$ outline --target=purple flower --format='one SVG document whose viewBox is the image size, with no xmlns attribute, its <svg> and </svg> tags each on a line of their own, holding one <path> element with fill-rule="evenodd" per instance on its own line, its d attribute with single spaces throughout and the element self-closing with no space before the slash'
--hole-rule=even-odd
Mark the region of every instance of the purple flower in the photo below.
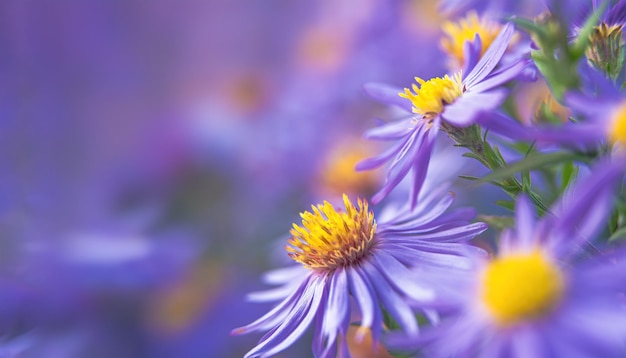
<svg viewBox="0 0 626 358">
<path fill-rule="evenodd" d="M 476 258 L 473 269 L 468 272 L 450 272 L 433 279 L 440 283 L 439 302 L 448 301 L 450 309 L 439 325 L 424 333 L 417 339 L 399 339 L 397 343 L 405 348 L 421 346 L 428 357 L 463 357 L 467 356 L 496 357 L 623 357 L 626 332 L 626 310 L 618 293 L 623 290 L 626 257 L 623 251 L 610 259 L 606 257 L 582 258 L 583 248 L 589 244 L 606 221 L 611 205 L 613 189 L 623 177 L 623 169 L 616 163 L 605 162 L 593 168 L 592 175 L 577 185 L 569 196 L 554 207 L 551 214 L 539 221 L 535 220 L 532 205 L 526 197 L 519 197 L 516 208 L 516 227 L 501 234 L 499 254 L 492 259 Z"/>
<path fill-rule="evenodd" d="M 436 78 L 426 81 L 416 78 L 420 86 L 413 84 L 412 89 L 405 89 L 398 98 L 399 91 L 387 85 L 370 85 L 365 88 L 371 96 L 387 103 L 394 104 L 414 113 L 414 117 L 373 128 L 366 134 L 367 138 L 398 141 L 398 143 L 378 156 L 364 160 L 357 165 L 357 170 L 365 170 L 374 168 L 391 161 L 384 187 L 372 199 L 372 203 L 378 203 L 391 192 L 411 170 L 414 175 L 413 191 L 411 195 L 411 203 L 415 205 L 420 188 L 423 183 L 436 137 L 442 125 L 458 127 L 466 127 L 476 123 L 480 123 L 506 135 L 514 135 L 521 125 L 494 111 L 504 100 L 508 92 L 499 86 L 519 75 L 529 62 L 522 60 L 515 61 L 503 68 L 496 69 L 514 33 L 514 27 L 508 23 L 502 29 L 490 47 L 480 59 L 481 43 L 479 35 L 473 43 L 466 45 L 464 75 L 458 73 L 450 77 Z"/>
<path fill-rule="evenodd" d="M 408 301 L 420 306 L 433 300 L 433 291 L 416 281 L 407 279 L 410 275 L 409 267 L 419 267 L 424 273 L 442 266 L 461 265 L 466 261 L 460 257 L 480 250 L 464 243 L 487 229 L 484 223 L 468 224 L 475 214 L 474 209 L 459 209 L 445 213 L 453 200 L 453 195 L 441 195 L 442 191 L 432 191 L 412 210 L 406 205 L 402 207 L 387 207 L 375 222 L 373 212 L 369 211 L 367 202 L 359 199 L 357 208 L 344 196 L 345 211 L 337 210 L 329 203 L 312 207 L 312 212 L 302 212 L 302 226 L 294 224 L 286 251 L 293 260 L 299 262 L 303 266 L 283 268 L 266 274 L 265 281 L 280 286 L 272 290 L 251 294 L 250 299 L 257 301 L 281 301 L 271 311 L 251 324 L 234 330 L 233 335 L 254 331 L 269 331 L 245 357 L 270 356 L 284 350 L 300 337 L 314 321 L 313 353 L 317 357 L 334 357 L 338 348 L 344 357 L 348 350 L 345 338 L 351 321 L 351 295 L 362 313 L 357 338 L 362 339 L 371 331 L 373 342 L 378 343 L 383 325 L 383 313 L 381 306 L 393 317 L 407 334 L 414 336 L 418 333 L 418 326 Z M 432 320 L 436 320 L 435 312 L 423 308 L 424 314 Z"/>
</svg>

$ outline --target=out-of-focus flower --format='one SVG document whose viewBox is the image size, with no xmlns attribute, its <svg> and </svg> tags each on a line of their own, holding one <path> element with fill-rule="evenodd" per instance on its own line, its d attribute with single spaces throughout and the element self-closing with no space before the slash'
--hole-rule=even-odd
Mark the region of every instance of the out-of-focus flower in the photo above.
<svg viewBox="0 0 626 358">
<path fill-rule="evenodd" d="M 445 35 L 440 44 L 444 50 L 451 58 L 452 68 L 461 68 L 465 62 L 464 53 L 465 42 L 473 42 L 478 35 L 481 42 L 480 56 L 484 55 L 485 52 L 493 42 L 500 31 L 502 26 L 498 23 L 491 20 L 485 17 L 480 18 L 475 11 L 470 11 L 466 17 L 454 22 L 449 20 L 441 26 Z"/>
<path fill-rule="evenodd" d="M 475 213 L 470 209 L 459 209 L 445 213 L 453 199 L 452 195 L 441 196 L 441 190 L 427 194 L 413 211 L 408 205 L 386 208 L 376 221 L 366 202 L 359 199 L 357 208 L 344 196 L 345 212 L 336 210 L 329 202 L 312 207 L 312 212 L 302 212 L 302 226 L 294 224 L 286 251 L 294 261 L 301 263 L 302 267 L 290 267 L 271 272 L 265 276 L 268 283 L 279 284 L 279 288 L 250 295 L 256 301 L 282 301 L 270 311 L 251 324 L 234 330 L 234 334 L 256 331 L 270 331 L 245 357 L 268 356 L 284 350 L 300 337 L 314 320 L 313 352 L 316 357 L 333 357 L 337 349 L 344 354 L 348 351 L 346 340 L 351 314 L 350 295 L 359 306 L 362 317 L 357 339 L 363 339 L 370 331 L 375 347 L 378 343 L 383 324 L 382 306 L 410 336 L 418 332 L 417 323 L 407 301 L 426 303 L 434 299 L 429 288 L 405 279 L 410 274 L 409 267 L 419 267 L 424 271 L 443 265 L 463 265 L 463 260 L 459 256 L 476 253 L 465 242 L 484 231 L 487 225 L 481 223 L 469 224 Z M 429 319 L 435 319 L 432 311 L 424 310 Z"/>
<path fill-rule="evenodd" d="M 517 76 L 527 65 L 526 60 L 519 60 L 503 68 L 495 70 L 505 52 L 514 33 L 512 24 L 506 24 L 485 54 L 479 59 L 481 48 L 479 40 L 467 47 L 465 68 L 463 72 L 426 81 L 416 78 L 420 86 L 414 84 L 411 89 L 406 89 L 398 95 L 398 91 L 391 87 L 379 85 L 370 85 L 367 89 L 370 95 L 385 102 L 398 105 L 414 113 L 414 117 L 381 126 L 371 130 L 366 134 L 367 138 L 399 141 L 399 143 L 380 155 L 363 161 L 356 168 L 360 170 L 372 169 L 392 160 L 385 183 L 380 191 L 371 200 L 376 204 L 389 194 L 411 170 L 414 174 L 411 201 L 414 205 L 422 184 L 426 176 L 426 171 L 438 132 L 442 126 L 465 127 L 478 123 L 506 133 L 514 133 L 517 123 L 512 120 L 508 121 L 501 115 L 494 116 L 490 115 L 504 100 L 507 94 L 506 90 L 498 87 Z M 410 100 L 405 102 L 402 98 Z"/>
<path fill-rule="evenodd" d="M 626 334 L 626 311 L 618 294 L 623 290 L 624 265 L 626 261 L 624 252 L 611 258 L 599 257 L 581 259 L 585 245 L 594 239 L 609 213 L 614 187 L 623 177 L 623 163 L 603 162 L 592 169 L 592 174 L 573 189 L 574 194 L 553 207 L 553 213 L 536 222 L 531 202 L 523 196 L 517 200 L 515 228 L 504 231 L 500 238 L 499 253 L 491 260 L 477 257 L 473 269 L 468 272 L 451 272 L 430 278 L 440 283 L 442 302 L 449 298 L 450 310 L 439 326 L 434 327 L 417 340 L 404 340 L 405 345 L 424 345 L 427 356 L 446 357 L 477 356 L 486 357 L 548 357 L 587 356 L 617 357 L 623 355 L 623 338 Z"/>
</svg>

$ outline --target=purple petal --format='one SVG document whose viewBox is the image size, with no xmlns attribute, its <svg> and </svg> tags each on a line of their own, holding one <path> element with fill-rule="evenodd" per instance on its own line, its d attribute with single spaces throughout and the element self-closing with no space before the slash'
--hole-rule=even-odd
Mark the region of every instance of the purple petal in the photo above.
<svg viewBox="0 0 626 358">
<path fill-rule="evenodd" d="M 500 61 L 508 46 L 511 38 L 514 33 L 514 28 L 512 24 L 506 23 L 491 45 L 470 73 L 466 77 L 463 82 L 468 90 L 473 86 L 481 81 L 490 74 Z"/>
<path fill-rule="evenodd" d="M 351 270 L 347 272 L 350 285 L 350 289 L 361 311 L 361 327 L 370 328 L 372 335 L 373 342 L 377 343 L 379 339 L 381 329 L 382 315 L 379 305 L 375 300 L 376 295 L 374 290 L 366 279 L 362 277 L 358 270 Z M 365 332 L 360 330 L 357 334 L 357 339 L 363 339 Z"/>
<path fill-rule="evenodd" d="M 373 128 L 369 130 L 365 133 L 365 138 L 370 139 L 390 140 L 394 140 L 399 139 L 409 134 L 413 129 L 412 119 L 407 120 L 402 120 L 396 121 L 389 123 Z"/>
<path fill-rule="evenodd" d="M 498 107 L 505 99 L 508 93 L 507 89 L 497 89 L 487 92 L 466 92 L 452 104 L 446 107 L 442 115 L 443 119 L 452 124 L 459 127 L 466 127 L 477 122 L 477 118 L 484 112 L 490 111 Z"/>
<path fill-rule="evenodd" d="M 248 352 L 244 357 L 248 358 L 262 356 L 271 356 L 285 349 L 294 343 L 306 330 L 315 316 L 321 301 L 325 287 L 323 280 L 325 278 L 315 277 L 309 288 L 310 293 L 306 292 L 302 296 L 298 303 L 289 313 L 281 324 L 266 335 L 257 346 Z"/>
<path fill-rule="evenodd" d="M 537 137 L 538 135 L 533 136 L 533 131 L 537 132 L 537 129 L 530 129 L 513 119 L 497 111 L 495 112 L 483 113 L 478 119 L 478 123 L 489 130 L 512 139 L 521 140 L 526 140 L 530 138 Z"/>
<path fill-rule="evenodd" d="M 383 304 L 385 308 L 398 323 L 407 334 L 414 336 L 418 334 L 418 326 L 414 314 L 408 305 L 387 282 L 387 279 L 371 265 L 364 265 L 357 270 L 364 270 L 373 287 L 374 287 L 378 298 Z"/>
<path fill-rule="evenodd" d="M 529 200 L 526 195 L 520 195 L 517 200 L 516 205 L 516 217 L 517 241 L 524 247 L 531 248 L 536 240 L 534 233 L 535 221 L 534 214 L 535 216 L 534 206 Z"/>
<path fill-rule="evenodd" d="M 422 301 L 429 301 L 434 298 L 434 294 L 432 290 L 426 289 L 415 282 L 412 278 L 409 270 L 402 264 L 392 256 L 385 254 L 382 250 L 373 256 L 375 264 L 379 272 L 383 273 L 383 274 L 397 291 L 401 292 L 415 300 Z"/>
<path fill-rule="evenodd" d="M 378 83 L 368 83 L 363 86 L 366 93 L 373 98 L 381 102 L 398 106 L 399 107 L 412 114 L 412 106 L 411 101 L 406 99 L 399 96 L 399 94 L 405 92 L 400 88 L 394 87 L 386 84 Z"/>
<path fill-rule="evenodd" d="M 462 72 L 464 74 L 469 74 L 473 69 L 476 65 L 479 59 L 482 48 L 482 42 L 480 37 L 477 32 L 473 41 L 466 41 L 464 44 L 464 57 L 465 61 L 464 66 Z"/>
<path fill-rule="evenodd" d="M 560 203 L 559 207 L 553 210 L 557 218 L 554 224 L 551 239 L 558 240 L 554 244 L 561 246 L 566 250 L 575 247 L 574 240 L 578 238 L 578 245 L 591 240 L 600 228 L 605 224 L 605 220 L 609 212 L 613 198 L 613 192 L 617 183 L 622 180 L 624 171 L 624 163 L 606 160 L 592 168 L 592 174 L 584 180 L 576 184 L 571 196 L 573 200 Z"/>
<path fill-rule="evenodd" d="M 529 65 L 529 60 L 520 60 L 503 69 L 496 71 L 498 72 L 493 73 L 484 80 L 478 83 L 472 87 L 468 88 L 468 92 L 481 92 L 489 90 L 493 88 L 501 85 L 515 78 L 521 74 Z"/>
<path fill-rule="evenodd" d="M 311 278 L 309 275 L 295 291 L 288 297 L 263 316 L 251 323 L 245 326 L 233 330 L 231 334 L 240 334 L 252 331 L 269 329 L 282 321 L 293 308 L 299 300 L 309 289 Z"/>
</svg>

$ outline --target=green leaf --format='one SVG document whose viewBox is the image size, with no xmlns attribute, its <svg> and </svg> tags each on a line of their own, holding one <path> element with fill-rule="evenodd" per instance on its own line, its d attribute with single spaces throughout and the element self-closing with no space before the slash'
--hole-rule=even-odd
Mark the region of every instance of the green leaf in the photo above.
<svg viewBox="0 0 626 358">
<path fill-rule="evenodd" d="M 622 227 L 616 231 L 610 236 L 608 240 L 610 242 L 625 239 L 626 237 L 626 227 Z"/>
<path fill-rule="evenodd" d="M 508 166 L 497 169 L 490 174 L 482 178 L 480 182 L 487 182 L 512 177 L 516 174 L 522 172 L 540 168 L 548 165 L 575 160 L 583 161 L 585 158 L 578 154 L 567 152 L 556 152 L 554 153 L 528 155 L 527 157 Z"/>
</svg>

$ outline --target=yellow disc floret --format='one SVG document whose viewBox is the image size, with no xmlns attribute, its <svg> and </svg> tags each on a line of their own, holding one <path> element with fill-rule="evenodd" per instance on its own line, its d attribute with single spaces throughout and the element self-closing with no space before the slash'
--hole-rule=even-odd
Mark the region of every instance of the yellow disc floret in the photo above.
<svg viewBox="0 0 626 358">
<path fill-rule="evenodd" d="M 538 318 L 548 313 L 561 299 L 564 289 L 564 280 L 560 269 L 539 251 L 531 253 L 507 256 L 496 259 L 489 264 L 484 273 L 482 291 L 482 300 L 487 309 L 497 323 L 501 325 L 509 325 L 524 321 Z"/>
<path fill-rule="evenodd" d="M 457 23 L 453 22 L 445 22 L 442 27 L 445 36 L 441 41 L 441 47 L 456 63 L 458 67 L 462 66 L 464 62 L 464 45 L 466 41 L 474 41 L 476 34 L 480 35 L 481 41 L 481 57 L 486 50 L 493 42 L 502 27 L 499 23 L 489 21 L 484 18 L 480 19 L 475 11 L 470 11 L 468 15 Z"/>
<path fill-rule="evenodd" d="M 437 77 L 426 81 L 418 77 L 414 79 L 421 85 L 413 84 L 412 87 L 413 93 L 411 89 L 405 88 L 403 93 L 398 94 L 402 97 L 411 100 L 413 107 L 413 112 L 425 116 L 431 116 L 439 114 L 444 111 L 444 106 L 453 103 L 463 92 L 462 76 L 460 72 L 450 77 L 446 75 L 442 78 Z"/>
<path fill-rule="evenodd" d="M 626 104 L 623 104 L 614 111 L 608 132 L 608 136 L 611 143 L 616 144 L 620 144 L 626 146 Z"/>
<path fill-rule="evenodd" d="M 336 210 L 333 205 L 326 201 L 322 205 L 312 206 L 312 212 L 307 211 L 300 214 L 302 221 L 302 226 L 294 225 L 290 232 L 292 236 L 288 241 L 289 245 L 285 247 L 290 257 L 294 260 L 301 263 L 308 268 L 329 270 L 352 265 L 357 263 L 368 254 L 373 242 L 376 226 L 374 219 L 373 212 L 369 211 L 367 201 L 358 199 L 358 209 L 353 205 L 344 193 L 343 200 L 347 211 Z"/>
</svg>

